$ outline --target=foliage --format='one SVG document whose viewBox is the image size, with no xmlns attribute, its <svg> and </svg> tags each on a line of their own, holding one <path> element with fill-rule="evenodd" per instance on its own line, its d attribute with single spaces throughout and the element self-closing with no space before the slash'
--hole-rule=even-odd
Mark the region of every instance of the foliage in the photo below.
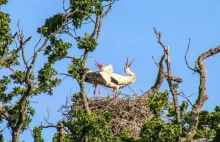
<svg viewBox="0 0 220 142">
<path fill-rule="evenodd" d="M 79 44 L 77 44 L 79 49 L 86 49 L 88 51 L 93 52 L 98 44 L 96 40 L 97 39 L 95 39 L 92 37 L 87 34 L 89 33 L 85 33 L 85 37 L 83 38 L 78 37 L 77 39 L 78 43 Z"/>
<path fill-rule="evenodd" d="M 72 141 L 77 142 L 82 140 L 85 134 L 88 134 L 89 138 L 89 141 L 92 142 L 106 141 L 106 142 L 114 140 L 108 129 L 108 127 L 107 127 L 111 120 L 111 113 L 107 112 L 101 117 L 94 114 L 89 115 L 86 113 L 80 110 L 75 112 L 74 111 L 73 117 L 75 118 L 71 121 L 64 121 L 63 124 L 68 128 L 71 133 L 71 137 Z"/>
<path fill-rule="evenodd" d="M 160 112 L 166 108 L 168 101 L 168 91 L 166 91 L 163 93 L 161 92 L 157 93 L 157 95 L 151 99 L 148 100 L 147 103 L 149 106 L 154 115 L 154 117 L 158 117 L 160 116 Z"/>
<path fill-rule="evenodd" d="M 33 131 L 33 135 L 34 139 L 35 142 L 44 142 L 44 140 L 41 134 L 42 132 L 42 128 L 40 127 L 35 127 Z"/>
<path fill-rule="evenodd" d="M 51 64 L 49 63 L 45 63 L 43 68 L 40 70 L 39 71 L 38 79 L 39 83 L 39 89 L 38 87 L 37 93 L 39 92 L 38 90 L 43 91 L 41 92 L 48 93 L 50 95 L 54 94 L 53 93 L 52 88 L 58 85 L 61 81 L 61 80 L 53 76 L 57 75 L 57 71 L 54 69 L 53 69 Z"/>
<path fill-rule="evenodd" d="M 73 141 L 72 138 L 71 134 L 64 134 L 64 137 L 63 142 L 72 142 Z M 59 142 L 58 139 L 58 135 L 60 134 L 56 133 L 55 133 L 53 137 L 53 142 Z"/>
<path fill-rule="evenodd" d="M 0 5 L 2 5 L 7 4 L 8 0 L 0 0 Z"/>
<path fill-rule="evenodd" d="M 0 132 L 0 142 L 4 142 L 4 139 L 2 134 Z"/>
<path fill-rule="evenodd" d="M 86 66 L 86 61 L 90 52 L 94 52 L 98 45 L 98 38 L 102 25 L 103 18 L 111 8 L 112 1 L 108 0 L 70 0 L 68 9 L 64 9 L 64 13 L 58 13 L 46 19 L 44 24 L 37 29 L 37 33 L 41 34 L 42 38 L 38 41 L 44 40 L 41 46 L 37 46 L 40 42 L 35 46 L 33 57 L 27 61 L 24 52 L 24 48 L 31 37 L 26 39 L 21 29 L 14 35 L 11 34 L 10 24 L 11 20 L 9 14 L 0 11 L 0 70 L 4 67 L 8 68 L 12 71 L 10 75 L 1 76 L 0 81 L 0 123 L 5 122 L 7 126 L 11 131 L 12 135 L 17 134 L 17 139 L 12 142 L 18 142 L 20 133 L 24 132 L 29 126 L 35 114 L 35 110 L 30 103 L 32 98 L 37 95 L 46 94 L 53 95 L 53 89 L 61 83 L 61 79 L 56 76 L 60 74 L 53 65 L 64 59 L 72 59 L 64 74 L 77 80 L 79 84 L 81 92 L 75 94 L 74 99 L 71 100 L 73 104 L 77 102 L 77 105 L 85 106 L 89 99 L 84 97 L 85 91 L 83 77 L 88 69 Z M 88 137 L 88 141 L 93 142 L 105 141 L 106 142 L 149 142 L 153 141 L 157 142 L 170 141 L 168 142 L 178 141 L 179 137 L 185 137 L 189 128 L 193 114 L 189 108 L 190 106 L 188 101 L 183 101 L 175 106 L 175 101 L 168 99 L 174 97 L 167 91 L 156 93 L 153 98 L 148 99 L 146 103 L 148 104 L 153 115 L 151 119 L 144 121 L 140 132 L 140 136 L 134 138 L 125 130 L 118 135 L 114 135 L 108 130 L 112 119 L 112 112 L 107 112 L 102 115 L 91 114 L 85 109 L 68 111 L 69 117 L 62 121 L 66 130 L 64 134 L 63 142 L 76 142 L 84 140 Z M 220 106 L 216 106 L 215 111 L 211 112 L 203 110 L 196 114 L 199 118 L 199 123 L 194 139 L 205 138 L 209 138 L 216 142 L 220 141 Z M 34 142 L 44 142 L 42 135 L 42 130 L 47 127 L 38 126 L 33 129 Z M 44 64 L 43 68 L 36 71 L 34 67 L 36 63 L 37 58 L 40 53 L 44 53 L 48 59 Z M 92 23 L 94 27 L 92 33 L 86 32 L 80 35 L 75 33 L 83 27 L 82 25 Z M 76 42 L 77 49 L 82 50 L 84 54 L 80 57 L 75 57 L 70 54 L 69 49 L 73 48 L 74 42 Z M 13 70 L 10 66 L 19 65 L 23 61 L 24 65 L 22 70 Z M 62 37 L 64 34 L 74 39 L 73 43 L 64 41 Z M 177 122 L 177 107 L 179 110 L 181 119 L 180 126 Z M 59 131 L 54 134 L 53 142 L 58 142 Z M 178 83 L 172 83 L 172 89 L 177 90 L 179 86 Z M 8 0 L 0 0 L 0 6 L 7 4 Z M 12 45 L 16 40 L 17 46 L 11 50 Z M 3 141 L 3 135 L 0 133 L 0 142 Z M 54 124 L 49 126 L 58 129 Z M 105 7 L 108 9 L 106 12 Z M 22 55 L 20 59 L 20 54 Z"/>
<path fill-rule="evenodd" d="M 79 58 L 75 58 L 72 63 L 72 64 L 69 65 L 68 72 L 71 76 L 77 80 L 80 80 L 82 76 L 88 69 L 84 66 L 83 61 Z"/>
<path fill-rule="evenodd" d="M 85 21 L 89 19 L 90 17 L 91 19 L 92 14 L 101 15 L 103 10 L 102 3 L 103 1 L 107 1 L 105 0 L 89 0 L 91 1 L 85 0 L 70 0 L 71 12 L 75 11 L 73 15 L 72 14 L 71 19 L 73 23 L 73 24 L 77 29 L 81 27 L 83 21 L 85 20 Z"/>
<path fill-rule="evenodd" d="M 53 34 L 57 29 L 58 31 L 58 28 L 62 26 L 64 19 L 63 14 L 61 13 L 59 13 L 47 19 L 46 20 L 44 25 L 40 28 L 38 28 L 37 32 L 45 36 L 45 37 L 49 37 L 49 34 L 50 36 L 52 32 Z"/>
<path fill-rule="evenodd" d="M 159 142 L 166 141 L 173 142 L 171 141 L 176 141 L 176 139 L 179 135 L 179 130 L 177 125 L 171 123 L 167 123 L 160 119 L 152 119 L 154 120 L 146 121 L 142 128 L 140 136 L 141 136 L 141 140 L 142 139 L 145 141 L 155 141 Z"/>
<path fill-rule="evenodd" d="M 52 64 L 59 60 L 63 58 L 68 54 L 68 50 L 72 45 L 71 43 L 67 42 L 63 42 L 63 40 L 61 39 L 57 40 L 55 39 L 51 39 L 51 45 L 49 45 L 46 49 L 44 54 L 46 55 L 50 55 L 48 57 L 48 62 Z"/>
<path fill-rule="evenodd" d="M 0 13 L 0 24 L 1 22 L 0 27 L 1 31 L 0 32 L 0 51 L 1 55 L 3 55 L 9 53 L 9 50 L 8 45 L 12 43 L 13 42 L 12 37 L 12 35 L 10 33 L 10 28 L 9 24 L 11 21 L 10 16 L 9 18 L 9 14 L 3 13 L 1 10 Z"/>
</svg>

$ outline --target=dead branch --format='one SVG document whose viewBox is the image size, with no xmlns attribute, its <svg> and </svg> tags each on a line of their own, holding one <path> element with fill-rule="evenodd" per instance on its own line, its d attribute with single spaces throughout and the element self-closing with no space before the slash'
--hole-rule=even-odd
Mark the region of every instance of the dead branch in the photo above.
<svg viewBox="0 0 220 142">
<path fill-rule="evenodd" d="M 110 0 L 108 5 L 108 9 L 105 11 L 101 17 L 103 18 L 111 11 L 112 7 L 113 3 L 114 5 L 115 0 Z M 105 7 L 104 5 L 103 7 Z"/>
<path fill-rule="evenodd" d="M 157 67 L 159 68 L 159 66 L 157 62 L 155 60 L 153 56 L 152 55 L 152 59 Z"/>
<path fill-rule="evenodd" d="M 183 81 L 181 77 L 173 76 L 174 75 L 169 75 L 170 80 L 174 81 L 178 83 L 181 83 Z M 169 73 L 165 72 L 162 74 L 167 78 L 168 78 L 168 74 Z"/>
<path fill-rule="evenodd" d="M 190 39 L 189 37 L 188 46 L 184 57 L 185 61 L 186 64 L 189 69 L 195 72 L 199 72 L 197 70 L 192 68 L 193 67 L 190 67 L 188 63 L 187 56 L 190 45 Z"/>
<path fill-rule="evenodd" d="M 148 97 L 146 98 L 151 98 L 153 97 L 155 93 L 159 92 L 159 90 L 163 81 L 164 77 L 163 72 L 164 67 L 163 69 L 163 61 L 165 57 L 165 55 L 163 55 L 160 60 L 159 64 L 159 68 L 157 78 L 155 84 L 150 88 L 152 89 L 150 89 L 143 94 L 143 96 Z"/>
<path fill-rule="evenodd" d="M 24 38 L 23 32 L 20 32 L 23 30 L 20 29 L 19 20 L 17 24 L 18 30 L 18 34 L 17 38 L 19 42 L 22 53 L 22 58 L 24 63 L 27 69 L 28 65 L 28 63 L 26 59 L 26 57 L 24 51 L 24 47 L 26 42 L 30 40 L 31 39 L 25 39 L 27 40 L 23 41 L 23 36 Z M 29 38 L 31 38 L 30 36 Z"/>
<path fill-rule="evenodd" d="M 156 28 L 154 28 L 154 31 L 156 35 L 158 42 L 162 47 L 166 56 L 167 57 L 165 61 L 166 61 L 167 73 L 167 80 L 170 90 L 171 93 L 173 97 L 174 106 L 176 114 L 176 116 L 177 124 L 179 125 L 180 133 L 182 133 L 181 118 L 181 117 L 178 101 L 178 92 L 176 88 L 173 84 L 172 82 L 173 80 L 171 78 L 171 73 L 170 56 L 169 47 L 166 47 L 163 43 L 161 38 L 162 36 L 161 32 L 157 32 Z M 179 136 L 179 140 L 181 139 Z M 175 77 L 174 79 L 176 79 Z"/>
<path fill-rule="evenodd" d="M 157 42 L 162 46 L 164 51 L 166 55 L 168 54 L 168 50 L 166 46 L 162 43 L 161 39 L 162 35 L 160 31 L 159 33 L 154 26 L 153 30 L 154 28 L 154 32 L 156 36 L 158 41 Z"/>
<path fill-rule="evenodd" d="M 201 54 L 198 58 L 196 62 L 196 68 L 200 76 L 200 82 L 198 94 L 198 98 L 194 105 L 193 106 L 190 126 L 186 136 L 186 139 L 187 141 L 191 141 L 196 133 L 197 128 L 199 121 L 199 113 L 206 100 L 208 99 L 208 97 L 206 93 L 206 84 L 207 76 L 206 67 L 204 61 L 205 59 L 214 55 L 220 52 L 220 46 L 215 47 L 217 48 L 211 49 Z"/>
<path fill-rule="evenodd" d="M 133 92 L 136 97 L 137 95 L 137 94 L 128 84 L 128 88 Z"/>
<path fill-rule="evenodd" d="M 191 95 L 190 96 L 186 96 L 182 90 L 181 91 L 181 92 L 177 94 L 180 96 L 184 98 L 189 102 L 192 107 L 193 105 L 189 99 L 188 99 Z"/>
</svg>

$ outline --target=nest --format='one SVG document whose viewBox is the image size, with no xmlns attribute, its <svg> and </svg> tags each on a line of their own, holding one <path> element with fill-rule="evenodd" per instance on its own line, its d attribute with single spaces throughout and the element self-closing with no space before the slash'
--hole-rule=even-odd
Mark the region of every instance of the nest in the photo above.
<svg viewBox="0 0 220 142">
<path fill-rule="evenodd" d="M 117 135 L 124 131 L 128 132 L 132 137 L 139 137 L 140 132 L 142 125 L 146 119 L 150 119 L 152 115 L 149 108 L 146 104 L 146 100 L 142 97 L 137 97 L 135 98 L 120 98 L 114 99 L 104 98 L 88 101 L 90 102 L 89 106 L 92 112 L 96 113 L 99 116 L 103 115 L 106 112 L 111 112 L 112 114 L 112 119 L 111 123 L 109 127 L 110 130 L 113 135 Z M 75 109 L 80 107 L 75 106 Z"/>
</svg>

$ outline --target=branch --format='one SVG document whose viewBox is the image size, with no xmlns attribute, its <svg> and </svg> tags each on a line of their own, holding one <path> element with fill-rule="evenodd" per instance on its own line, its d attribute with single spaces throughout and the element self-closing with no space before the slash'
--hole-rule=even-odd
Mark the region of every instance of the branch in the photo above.
<svg viewBox="0 0 220 142">
<path fill-rule="evenodd" d="M 190 67 L 187 60 L 187 56 L 190 45 L 190 39 L 189 37 L 188 46 L 184 57 L 185 61 L 186 64 L 189 69 L 195 72 L 199 72 L 197 70 L 192 68 L 193 67 Z"/>
<path fill-rule="evenodd" d="M 167 71 L 166 73 L 165 71 L 163 74 L 167 79 L 169 76 L 170 80 L 174 81 L 178 83 L 181 83 L 183 81 L 181 77 L 177 77 L 172 75 L 168 75 Z"/>
<path fill-rule="evenodd" d="M 178 95 L 184 98 L 189 102 L 192 107 L 193 105 L 189 99 L 188 99 L 191 95 L 190 96 L 186 96 L 182 90 Z"/>
<path fill-rule="evenodd" d="M 199 121 L 199 113 L 206 100 L 208 99 L 208 97 L 206 93 L 206 84 L 207 76 L 206 67 L 204 61 L 205 59 L 214 55 L 220 52 L 220 46 L 217 47 L 206 52 L 201 54 L 198 58 L 196 64 L 196 68 L 200 76 L 200 83 L 199 87 L 198 98 L 194 105 L 193 106 L 190 126 L 186 136 L 187 141 L 191 141 L 195 135 L 196 133 L 197 128 Z"/>
<path fill-rule="evenodd" d="M 163 66 L 163 61 L 165 57 L 165 55 L 163 55 L 160 60 L 159 64 L 159 68 L 157 78 L 155 84 L 150 88 L 152 89 L 150 89 L 143 94 L 143 96 L 146 96 L 147 98 L 151 98 L 153 97 L 155 93 L 159 92 L 159 90 L 164 78 L 163 71 L 164 67 Z"/>
<path fill-rule="evenodd" d="M 182 123 L 181 119 L 181 115 L 178 103 L 178 92 L 176 88 L 173 84 L 172 82 L 173 80 L 171 79 L 175 79 L 176 80 L 176 76 L 175 78 L 172 76 L 174 78 L 171 78 L 171 73 L 170 56 L 169 47 L 166 47 L 161 40 L 162 35 L 161 32 L 157 32 L 156 28 L 154 28 L 154 33 L 155 33 L 158 40 L 158 42 L 162 47 L 164 50 L 164 54 L 167 56 L 166 61 L 167 72 L 166 75 L 167 80 L 170 90 L 171 93 L 173 97 L 174 106 L 176 114 L 176 120 L 180 130 L 180 135 L 182 132 L 182 127 L 181 123 Z M 179 78 L 181 80 L 177 80 L 177 82 L 180 81 L 181 83 L 182 79 L 180 78 Z M 179 135 L 178 139 L 180 140 L 181 138 Z"/>
<path fill-rule="evenodd" d="M 176 88 L 173 84 L 171 78 L 171 74 L 170 59 L 170 54 L 168 49 L 167 60 L 166 59 L 167 68 L 167 72 L 168 70 L 167 76 L 168 74 L 167 80 L 169 85 L 170 91 L 173 97 L 173 99 L 176 115 L 176 119 L 178 126 L 179 124 L 180 133 L 182 133 L 182 127 L 181 123 L 182 123 L 181 119 L 181 115 L 178 102 L 178 92 Z M 180 140 L 180 135 L 179 138 Z"/>
<path fill-rule="evenodd" d="M 154 28 L 154 32 L 156 36 L 158 41 L 157 41 L 163 48 L 166 55 L 168 54 L 168 50 L 166 46 L 162 43 L 161 39 L 162 35 L 161 32 L 157 32 L 156 28 L 154 26 L 153 30 Z"/>
<path fill-rule="evenodd" d="M 107 14 L 111 11 L 112 7 L 113 3 L 114 5 L 115 0 L 110 0 L 109 5 L 108 3 L 108 8 L 101 17 L 103 18 L 107 15 L 109 15 Z M 103 7 L 105 7 L 104 5 Z"/>
<path fill-rule="evenodd" d="M 69 17 L 70 16 L 74 13 L 75 13 L 76 10 L 70 13 L 67 13 L 64 18 L 64 20 L 62 24 L 55 32 L 50 34 L 39 49 L 35 51 L 33 58 L 30 65 L 27 69 L 26 78 L 26 80 L 29 79 L 29 78 L 31 71 L 33 68 L 36 61 L 36 59 L 38 55 L 45 47 L 49 41 L 52 37 L 56 36 L 57 33 L 61 32 L 64 27 L 65 27 Z"/>
<path fill-rule="evenodd" d="M 153 56 L 152 57 L 152 58 L 156 66 L 159 68 L 159 66 L 157 62 L 155 60 Z"/>
<path fill-rule="evenodd" d="M 100 19 L 101 17 L 100 16 L 96 16 L 95 26 L 92 34 L 91 33 L 91 37 L 95 37 L 93 36 L 97 35 L 98 28 L 100 23 Z"/>
<path fill-rule="evenodd" d="M 138 95 L 128 84 L 128 87 L 134 94 L 136 97 Z"/>
<path fill-rule="evenodd" d="M 112 0 L 110 0 L 110 4 L 108 10 L 102 15 L 101 16 L 97 15 L 96 14 L 96 19 L 94 28 L 93 33 L 89 36 L 91 37 L 95 37 L 97 41 L 98 41 L 98 40 L 102 26 L 102 23 L 103 17 L 107 15 L 111 9 L 112 5 Z M 85 90 L 85 73 L 84 73 L 81 78 L 79 82 L 78 80 L 79 87 L 80 85 L 80 90 L 82 97 L 84 105 L 86 111 L 89 115 L 91 114 L 91 110 L 90 110 L 88 102 L 88 98 Z M 84 51 L 83 58 L 83 65 L 86 66 L 86 63 L 88 56 L 89 51 L 85 49 Z M 93 19 L 92 22 L 94 22 Z M 114 3 L 114 0 L 113 1 Z"/>
<path fill-rule="evenodd" d="M 0 107 L 0 114 L 2 114 L 6 119 L 7 120 L 9 121 L 10 117 L 10 114 L 9 116 L 8 111 L 7 113 L 3 107 Z"/>
</svg>

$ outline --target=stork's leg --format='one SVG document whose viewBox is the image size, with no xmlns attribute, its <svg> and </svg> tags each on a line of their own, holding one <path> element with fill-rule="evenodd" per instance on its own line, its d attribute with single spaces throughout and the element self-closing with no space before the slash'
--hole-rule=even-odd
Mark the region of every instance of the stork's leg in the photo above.
<svg viewBox="0 0 220 142">
<path fill-rule="evenodd" d="M 118 93 L 119 87 L 118 87 L 114 89 L 115 91 L 115 97 L 113 98 L 118 98 Z"/>
<path fill-rule="evenodd" d="M 93 95 L 94 93 L 94 100 L 96 97 L 96 92 L 97 84 L 93 84 L 94 86 L 94 90 Z"/>
<path fill-rule="evenodd" d="M 118 94 L 118 88 L 115 88 L 114 91 L 114 98 L 117 98 Z"/>
<path fill-rule="evenodd" d="M 99 96 L 100 96 L 102 88 L 102 85 L 100 85 L 99 92 L 98 90 Z"/>
<path fill-rule="evenodd" d="M 117 98 L 118 96 L 118 92 L 115 92 L 114 96 L 116 96 L 113 98 Z"/>
</svg>

